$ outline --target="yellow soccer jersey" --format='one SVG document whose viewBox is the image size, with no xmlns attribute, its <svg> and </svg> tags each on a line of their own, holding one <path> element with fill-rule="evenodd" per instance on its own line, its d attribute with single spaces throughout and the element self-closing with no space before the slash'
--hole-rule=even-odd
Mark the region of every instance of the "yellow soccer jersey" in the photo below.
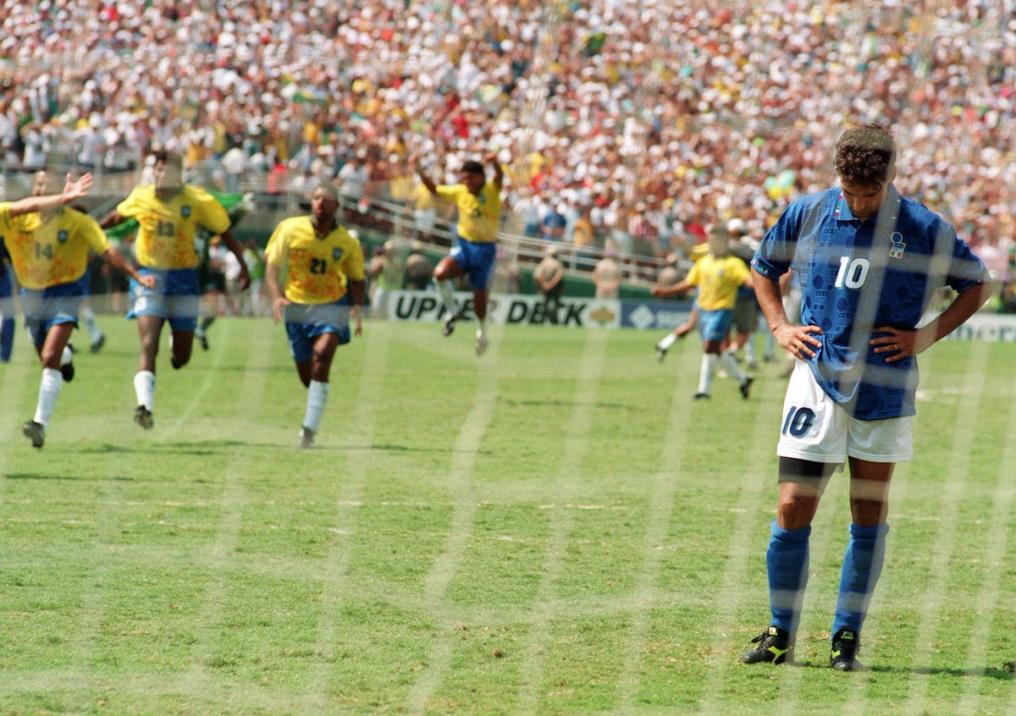
<svg viewBox="0 0 1016 716">
<path fill-rule="evenodd" d="M 707 254 L 694 264 L 686 280 L 699 289 L 697 303 L 702 310 L 718 310 L 734 308 L 738 288 L 746 282 L 749 276 L 749 270 L 743 260 L 731 255 L 717 258 Z"/>
<path fill-rule="evenodd" d="M 137 259 L 142 266 L 155 269 L 179 269 L 196 267 L 198 260 L 193 241 L 199 226 L 214 234 L 221 234 L 229 228 L 230 222 L 227 212 L 214 197 L 200 187 L 187 185 L 171 199 L 163 200 L 157 196 L 154 185 L 136 187 L 127 198 L 117 206 L 116 210 L 121 216 L 134 218 L 140 223 L 135 248 Z"/>
<path fill-rule="evenodd" d="M 318 238 L 315 233 L 311 217 L 303 216 L 283 220 L 276 228 L 269 240 L 266 252 L 266 262 L 278 266 L 286 266 L 287 272 L 284 292 L 287 299 L 296 303 L 315 305 L 337 301 L 347 292 L 347 280 L 362 281 L 365 277 L 364 259 L 360 244 L 343 226 L 337 225 L 328 235 Z"/>
<path fill-rule="evenodd" d="M 95 220 L 83 213 L 68 207 L 60 208 L 46 220 L 39 212 L 10 217 L 9 204 L 0 204 L 0 232 L 3 236 L 14 270 L 21 285 L 29 289 L 38 290 L 79 280 L 86 271 L 90 252 L 102 254 L 109 248 L 105 235 Z"/>
<path fill-rule="evenodd" d="M 464 239 L 478 243 L 488 243 L 496 241 L 501 209 L 500 191 L 494 183 L 486 182 L 478 195 L 474 195 L 462 184 L 437 186 L 437 194 L 455 202 L 458 209 L 457 233 Z"/>
</svg>

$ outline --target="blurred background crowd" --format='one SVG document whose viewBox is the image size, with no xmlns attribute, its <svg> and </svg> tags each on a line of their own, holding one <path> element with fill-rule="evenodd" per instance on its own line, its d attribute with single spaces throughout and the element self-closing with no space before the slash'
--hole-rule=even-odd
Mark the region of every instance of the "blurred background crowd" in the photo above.
<svg viewBox="0 0 1016 716">
<path fill-rule="evenodd" d="M 839 2 L 628 0 L 397 0 L 53 1 L 0 3 L 0 163 L 6 173 L 54 163 L 135 179 L 152 147 L 181 151 L 193 175 L 222 190 L 302 191 L 322 175 L 333 177 L 345 194 L 406 204 L 423 225 L 442 212 L 412 176 L 406 158 L 419 153 L 432 173 L 451 180 L 464 159 L 496 151 L 507 171 L 505 231 L 585 249 L 651 257 L 682 255 L 716 221 L 742 221 L 748 236 L 758 240 L 791 198 L 830 185 L 832 144 L 848 121 L 891 123 L 901 146 L 897 187 L 948 217 L 1002 279 L 1016 261 L 1016 149 L 1016 3 L 1012 0 Z"/>
</svg>

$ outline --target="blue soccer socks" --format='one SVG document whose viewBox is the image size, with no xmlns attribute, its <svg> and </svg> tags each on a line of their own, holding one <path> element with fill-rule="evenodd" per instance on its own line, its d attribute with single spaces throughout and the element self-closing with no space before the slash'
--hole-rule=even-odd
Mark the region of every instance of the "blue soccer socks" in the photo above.
<svg viewBox="0 0 1016 716">
<path fill-rule="evenodd" d="M 780 528 L 774 520 L 771 526 L 771 535 L 767 552 L 767 566 L 772 617 L 771 625 L 788 632 L 792 641 L 795 634 L 799 618 L 804 592 L 808 578 L 808 547 L 811 530 L 810 526 L 794 530 L 787 530 Z"/>
<path fill-rule="evenodd" d="M 885 549 L 885 538 L 888 531 L 888 524 L 884 524 L 868 527 L 855 524 L 850 524 L 850 539 L 845 553 L 832 633 L 836 634 L 845 629 L 859 634 L 866 615 L 869 603 L 883 565 Z"/>
</svg>

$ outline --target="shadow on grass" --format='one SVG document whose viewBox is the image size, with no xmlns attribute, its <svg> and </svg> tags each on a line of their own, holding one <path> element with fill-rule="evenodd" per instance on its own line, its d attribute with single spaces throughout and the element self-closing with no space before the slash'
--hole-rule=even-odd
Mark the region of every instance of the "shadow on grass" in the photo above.
<svg viewBox="0 0 1016 716">
<path fill-rule="evenodd" d="M 973 667 L 965 669 L 957 668 L 919 666 L 906 667 L 879 665 L 867 665 L 860 671 L 864 673 L 883 674 L 898 674 L 967 677 L 986 677 L 1001 680 L 1012 680 L 1016 678 L 1012 672 L 1003 667 L 999 668 L 991 667 Z M 827 661 L 794 661 L 793 666 L 802 668 L 831 670 Z"/>
<path fill-rule="evenodd" d="M 137 480 L 135 478 L 123 476 L 91 476 L 67 475 L 60 475 L 37 473 L 7 473 L 2 476 L 10 480 L 36 480 L 59 481 L 76 480 L 105 482 L 106 481 L 117 481 L 132 482 Z"/>
<path fill-rule="evenodd" d="M 104 443 L 79 449 L 75 452 L 90 454 L 137 454 L 168 453 L 184 455 L 206 456 L 217 454 L 228 448 L 270 449 L 299 449 L 295 440 L 291 443 L 273 443 L 245 441 L 223 439 L 219 440 L 168 442 L 156 442 L 133 445 Z M 444 453 L 457 452 L 453 449 L 441 447 L 421 447 L 387 443 L 375 443 L 368 445 L 316 445 L 312 450 L 316 452 L 339 452 L 369 450 L 388 452 L 429 453 Z M 492 450 L 478 450 L 475 454 L 486 455 L 493 454 Z"/>
<path fill-rule="evenodd" d="M 107 443 L 82 448 L 76 452 L 88 454 L 147 454 L 155 452 L 164 452 L 189 455 L 202 456 L 214 455 L 226 448 L 237 447 L 251 447 L 252 444 L 234 440 L 210 440 L 206 441 L 189 441 L 141 444 L 137 445 L 119 445 Z"/>
<path fill-rule="evenodd" d="M 583 401 L 557 400 L 520 400 L 498 397 L 497 402 L 512 406 L 535 407 L 569 407 L 588 404 Z M 591 407 L 618 410 L 627 410 L 636 411 L 641 409 L 640 406 L 630 404 L 607 402 L 594 402 Z"/>
</svg>

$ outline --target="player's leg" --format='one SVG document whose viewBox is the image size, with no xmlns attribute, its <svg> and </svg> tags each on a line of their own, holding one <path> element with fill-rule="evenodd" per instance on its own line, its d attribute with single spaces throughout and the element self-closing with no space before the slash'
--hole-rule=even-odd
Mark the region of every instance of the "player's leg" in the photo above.
<svg viewBox="0 0 1016 716">
<path fill-rule="evenodd" d="M 662 363 L 665 358 L 668 351 L 677 340 L 684 337 L 694 329 L 698 321 L 698 314 L 697 307 L 693 305 L 692 309 L 686 321 L 676 327 L 659 341 L 655 345 L 655 350 L 658 361 Z"/>
<path fill-rule="evenodd" d="M 133 379 L 136 395 L 135 422 L 144 429 L 151 429 L 153 425 L 155 378 L 155 368 L 161 334 L 165 319 L 156 315 L 139 315 L 137 321 L 140 346 L 139 368 Z"/>
<path fill-rule="evenodd" d="M 176 369 L 180 369 L 188 363 L 192 355 L 195 334 L 195 330 L 185 329 L 179 329 L 174 326 L 172 332 L 171 365 Z"/>
<path fill-rule="evenodd" d="M 493 272 L 496 256 L 496 245 L 492 243 L 468 244 L 468 242 L 462 242 L 467 250 L 464 254 L 467 260 L 465 264 L 470 283 L 473 289 L 473 308 L 477 323 L 475 350 L 477 356 L 483 355 L 489 344 L 486 327 L 487 325 L 488 289 Z"/>
<path fill-rule="evenodd" d="M 784 402 L 781 436 L 778 444 L 780 492 L 776 518 L 772 523 L 766 557 L 771 618 L 769 627 L 755 640 L 758 645 L 741 656 L 744 663 L 772 662 L 781 663 L 791 656 L 808 574 L 808 552 L 811 527 L 824 487 L 837 466 L 847 460 L 847 436 L 849 416 L 825 396 L 806 364 L 802 362 L 789 384 Z"/>
<path fill-rule="evenodd" d="M 766 561 L 771 619 L 769 627 L 754 640 L 757 646 L 742 655 L 742 663 L 770 662 L 777 664 L 792 659 L 793 647 L 809 573 L 809 541 L 812 521 L 816 513 L 824 486 L 837 465 L 795 458 L 779 457 L 780 492 L 776 518 L 771 525 Z"/>
<path fill-rule="evenodd" d="M 441 259 L 434 272 L 434 279 L 441 297 L 446 318 L 443 329 L 443 335 L 448 336 L 454 331 L 454 325 L 458 318 L 458 311 L 455 306 L 453 280 L 464 273 L 464 268 L 457 257 L 462 254 L 456 252 L 458 246 L 451 254 Z"/>
<path fill-rule="evenodd" d="M 75 324 L 68 319 L 66 322 L 38 325 L 33 335 L 36 335 L 36 347 L 42 366 L 42 372 L 36 409 L 33 419 L 22 426 L 22 433 L 30 439 L 34 447 L 41 448 L 44 444 L 45 430 L 48 426 L 58 397 L 65 381 L 60 369 L 62 360 Z"/>
<path fill-rule="evenodd" d="M 308 386 L 307 401 L 300 436 L 300 447 L 311 447 L 319 427 L 325 409 L 330 388 L 329 373 L 336 349 L 340 342 L 340 336 L 332 331 L 315 336 L 310 364 L 310 380 Z"/>
<path fill-rule="evenodd" d="M 842 567 L 836 610 L 832 629 L 833 639 L 830 662 L 834 669 L 849 671 L 861 668 L 856 656 L 860 643 L 860 634 L 870 601 L 884 562 L 885 542 L 889 527 L 886 523 L 889 485 L 895 464 L 890 462 L 875 462 L 850 457 L 850 499 L 852 522 L 849 528 L 849 538 Z"/>
<path fill-rule="evenodd" d="M 12 285 L 8 268 L 6 263 L 0 261 L 0 362 L 9 362 L 12 355 L 15 328 L 14 311 L 14 303 L 12 297 Z"/>
<path fill-rule="evenodd" d="M 85 325 L 85 329 L 89 335 L 90 352 L 95 353 L 101 350 L 105 342 L 105 336 L 97 324 L 94 311 L 87 301 L 82 307 L 79 314 Z"/>
</svg>

